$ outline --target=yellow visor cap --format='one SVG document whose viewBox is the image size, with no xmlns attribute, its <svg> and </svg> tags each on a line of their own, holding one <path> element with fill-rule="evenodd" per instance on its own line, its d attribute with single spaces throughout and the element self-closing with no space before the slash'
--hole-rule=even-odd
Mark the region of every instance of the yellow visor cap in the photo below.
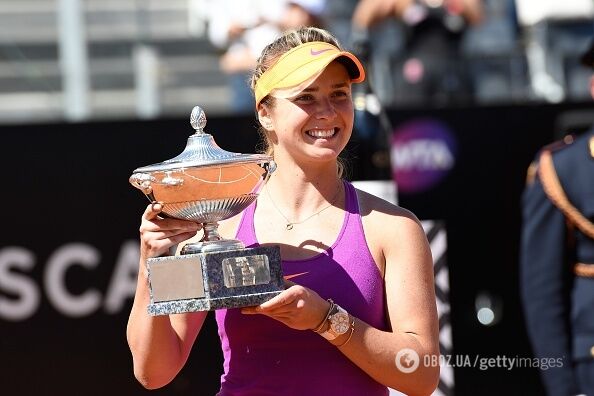
<svg viewBox="0 0 594 396">
<path fill-rule="evenodd" d="M 351 82 L 356 83 L 362 82 L 365 78 L 365 72 L 363 66 L 356 56 L 349 52 L 342 51 L 333 45 L 325 42 L 309 42 L 300 45 L 283 54 L 258 80 L 255 87 L 255 95 L 256 107 L 268 95 L 274 90 L 278 90 L 286 89 L 298 86 L 312 77 L 319 74 L 335 59 L 345 66 L 351 78 Z"/>
</svg>

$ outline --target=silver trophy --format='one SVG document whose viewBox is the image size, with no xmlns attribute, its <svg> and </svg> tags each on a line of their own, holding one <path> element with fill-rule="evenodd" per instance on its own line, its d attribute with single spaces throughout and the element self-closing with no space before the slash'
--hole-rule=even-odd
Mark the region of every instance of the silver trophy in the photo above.
<svg viewBox="0 0 594 396">
<path fill-rule="evenodd" d="M 218 222 L 238 214 L 256 200 L 260 190 L 276 167 L 271 157 L 263 154 L 242 154 L 225 151 L 216 144 L 212 135 L 205 133 L 206 118 L 203 110 L 197 106 L 191 112 L 190 123 L 196 132 L 188 138 L 184 151 L 170 160 L 136 169 L 129 180 L 132 185 L 142 191 L 151 202 L 163 203 L 162 215 L 202 223 L 204 237 L 198 242 L 185 244 L 181 250 L 181 255 L 147 259 L 150 293 L 149 315 L 160 315 L 256 305 L 268 300 L 284 290 L 279 246 L 246 248 L 240 240 L 222 239 L 217 230 Z"/>
</svg>

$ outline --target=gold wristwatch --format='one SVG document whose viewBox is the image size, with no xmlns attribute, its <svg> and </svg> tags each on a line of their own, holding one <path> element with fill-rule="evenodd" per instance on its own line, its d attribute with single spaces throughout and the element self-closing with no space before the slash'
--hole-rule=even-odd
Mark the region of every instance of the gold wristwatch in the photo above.
<svg viewBox="0 0 594 396">
<path fill-rule="evenodd" d="M 329 326 L 327 330 L 323 332 L 319 333 L 324 338 L 331 341 L 344 334 L 351 328 L 350 318 L 348 312 L 335 303 L 331 302 L 332 305 L 329 312 L 327 316 L 327 321 L 329 322 Z"/>
</svg>

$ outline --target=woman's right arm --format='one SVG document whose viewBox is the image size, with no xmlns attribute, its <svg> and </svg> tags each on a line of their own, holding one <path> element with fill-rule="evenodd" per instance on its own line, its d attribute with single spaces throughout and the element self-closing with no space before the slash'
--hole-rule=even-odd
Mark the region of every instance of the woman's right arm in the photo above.
<svg viewBox="0 0 594 396">
<path fill-rule="evenodd" d="M 135 296 L 127 327 L 127 339 L 133 358 L 134 374 L 137 379 L 145 388 L 152 389 L 161 387 L 172 381 L 182 368 L 187 360 L 193 344 L 206 318 L 207 312 L 202 312 L 161 316 L 150 316 L 147 311 L 147 307 L 150 303 L 148 277 L 145 263 L 148 258 L 160 256 L 167 253 L 171 247 L 194 236 L 200 227 L 195 222 L 167 218 L 157 217 L 162 209 L 162 204 L 150 204 L 143 214 L 140 229 L 140 265 Z"/>
</svg>

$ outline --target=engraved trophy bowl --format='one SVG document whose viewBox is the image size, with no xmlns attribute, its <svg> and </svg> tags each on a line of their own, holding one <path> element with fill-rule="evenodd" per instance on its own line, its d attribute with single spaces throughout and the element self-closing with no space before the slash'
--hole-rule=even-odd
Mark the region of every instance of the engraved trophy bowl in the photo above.
<svg viewBox="0 0 594 396">
<path fill-rule="evenodd" d="M 151 202 L 160 202 L 164 206 L 160 215 L 202 223 L 204 235 L 199 242 L 184 244 L 179 255 L 149 258 L 145 261 L 148 272 L 150 300 L 148 311 L 150 315 L 161 315 L 239 307 L 259 304 L 281 293 L 284 287 L 279 246 L 258 246 L 246 248 L 240 240 L 224 239 L 217 232 L 218 222 L 238 214 L 256 200 L 262 187 L 276 167 L 271 157 L 263 154 L 242 154 L 225 151 L 218 146 L 211 135 L 204 132 L 206 118 L 203 110 L 197 106 L 191 112 L 190 123 L 196 132 L 188 138 L 185 149 L 178 156 L 160 163 L 137 168 L 129 178 L 131 184 L 142 191 Z"/>
<path fill-rule="evenodd" d="M 256 199 L 262 186 L 276 167 L 270 156 L 259 154 L 242 154 L 225 151 L 216 144 L 212 135 L 205 133 L 206 117 L 204 111 L 197 105 L 191 112 L 190 123 L 196 132 L 189 137 L 184 151 L 170 160 L 136 169 L 129 180 L 132 185 L 142 191 L 151 202 L 161 202 L 163 206 L 162 213 L 170 217 L 202 223 L 204 235 L 200 242 L 187 244 L 181 249 L 181 254 L 188 254 L 241 249 L 245 247 L 241 241 L 221 238 L 217 230 L 218 222 L 238 214 Z"/>
</svg>

